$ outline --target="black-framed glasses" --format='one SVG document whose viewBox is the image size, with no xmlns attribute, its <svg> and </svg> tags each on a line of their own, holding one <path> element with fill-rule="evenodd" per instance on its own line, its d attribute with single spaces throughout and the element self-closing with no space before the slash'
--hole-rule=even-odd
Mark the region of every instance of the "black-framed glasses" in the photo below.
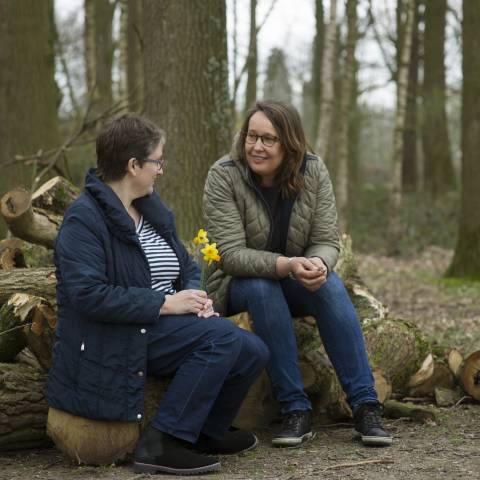
<svg viewBox="0 0 480 480">
<path fill-rule="evenodd" d="M 246 132 L 245 135 L 245 142 L 249 144 L 256 144 L 259 138 L 264 146 L 268 147 L 272 147 L 275 143 L 279 141 L 279 138 L 275 136 L 269 135 L 259 135 L 252 132 Z"/>
<path fill-rule="evenodd" d="M 156 165 L 158 170 L 161 170 L 165 168 L 167 163 L 165 158 L 163 156 L 162 158 L 158 160 L 150 159 L 148 158 L 143 161 L 146 163 L 152 163 Z"/>
</svg>

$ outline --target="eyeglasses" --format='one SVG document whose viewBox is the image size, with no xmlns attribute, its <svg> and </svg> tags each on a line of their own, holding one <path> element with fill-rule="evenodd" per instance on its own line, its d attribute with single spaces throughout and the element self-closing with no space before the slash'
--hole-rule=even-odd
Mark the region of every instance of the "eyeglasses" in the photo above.
<svg viewBox="0 0 480 480">
<path fill-rule="evenodd" d="M 148 159 L 148 158 L 143 161 L 146 163 L 152 163 L 156 165 L 158 170 L 161 170 L 165 168 L 167 164 L 166 159 L 162 157 L 162 158 L 158 160 Z"/>
<path fill-rule="evenodd" d="M 279 141 L 279 138 L 274 136 L 268 135 L 259 135 L 252 132 L 248 132 L 245 134 L 245 142 L 249 144 L 256 144 L 259 138 L 260 138 L 263 145 L 267 147 L 272 147 L 275 143 Z"/>
</svg>

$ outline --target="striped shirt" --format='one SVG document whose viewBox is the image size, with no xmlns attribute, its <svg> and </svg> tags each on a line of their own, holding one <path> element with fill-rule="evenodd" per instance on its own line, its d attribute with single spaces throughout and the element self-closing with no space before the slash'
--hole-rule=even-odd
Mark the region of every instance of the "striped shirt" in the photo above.
<svg viewBox="0 0 480 480">
<path fill-rule="evenodd" d="M 163 237 L 156 232 L 150 223 L 141 216 L 139 223 L 136 230 L 140 243 L 148 261 L 151 275 L 152 289 L 161 291 L 170 294 L 176 293 L 173 283 L 179 277 L 180 269 L 178 258 L 173 250 Z"/>
</svg>

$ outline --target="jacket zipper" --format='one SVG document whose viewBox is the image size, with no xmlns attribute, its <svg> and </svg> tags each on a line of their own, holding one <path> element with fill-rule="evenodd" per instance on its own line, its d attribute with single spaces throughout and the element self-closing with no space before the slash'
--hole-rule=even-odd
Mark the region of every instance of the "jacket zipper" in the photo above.
<svg viewBox="0 0 480 480">
<path fill-rule="evenodd" d="M 248 173 L 248 177 L 251 184 L 252 185 L 254 190 L 259 198 L 264 205 L 269 217 L 270 223 L 269 236 L 268 234 L 267 244 L 265 248 L 267 249 L 270 247 L 273 235 L 273 216 L 269 206 L 255 183 L 251 177 L 250 173 Z"/>
</svg>

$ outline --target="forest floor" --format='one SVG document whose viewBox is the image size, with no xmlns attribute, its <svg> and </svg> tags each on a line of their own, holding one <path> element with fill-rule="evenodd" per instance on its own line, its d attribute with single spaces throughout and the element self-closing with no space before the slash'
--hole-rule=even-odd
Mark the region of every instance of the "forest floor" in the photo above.
<svg viewBox="0 0 480 480">
<path fill-rule="evenodd" d="M 389 479 L 416 480 L 443 479 L 447 480 L 480 479 L 480 404 L 462 404 L 452 408 L 438 409 L 438 420 L 436 424 L 419 424 L 406 419 L 386 420 L 386 426 L 394 435 L 394 444 L 388 448 L 366 448 L 355 439 L 352 427 L 344 424 L 330 425 L 319 423 L 315 425 L 316 438 L 298 449 L 275 449 L 268 446 L 273 431 L 267 430 L 259 432 L 261 447 L 242 456 L 221 458 L 222 472 L 215 475 L 189 478 L 210 478 L 219 480 L 264 479 L 294 480 L 317 479 L 385 480 Z M 421 254 L 406 260 L 370 255 L 359 256 L 360 273 L 377 297 L 389 306 L 393 316 L 410 320 L 419 326 L 433 342 L 456 347 L 465 354 L 480 348 L 480 284 L 442 280 L 442 276 L 451 258 L 451 251 L 430 247 Z M 129 465 L 93 468 L 73 465 L 53 448 L 13 454 L 0 454 L 0 479 L 53 479 L 57 480 L 100 479 L 139 480 L 152 477 L 145 475 L 134 475 Z M 179 478 L 165 475 L 157 478 Z"/>
</svg>

